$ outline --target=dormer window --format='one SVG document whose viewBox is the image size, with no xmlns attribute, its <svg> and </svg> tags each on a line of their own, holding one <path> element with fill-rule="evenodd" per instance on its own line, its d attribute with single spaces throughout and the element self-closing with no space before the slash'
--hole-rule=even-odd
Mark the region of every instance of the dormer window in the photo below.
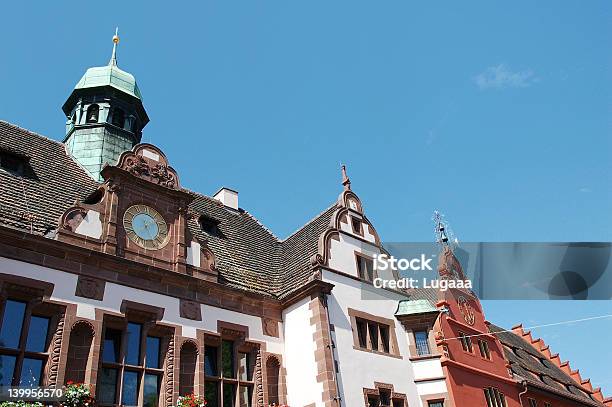
<svg viewBox="0 0 612 407">
<path fill-rule="evenodd" d="M 99 107 L 97 104 L 93 104 L 88 107 L 86 115 L 86 123 L 96 123 L 98 122 L 99 114 Z"/>
<path fill-rule="evenodd" d="M 199 217 L 198 222 L 202 230 L 206 233 L 213 236 L 220 236 L 220 231 L 218 227 L 219 221 L 215 219 L 203 215 Z"/>
<path fill-rule="evenodd" d="M 361 220 L 357 218 L 353 217 L 351 217 L 352 228 L 354 233 L 358 235 L 363 235 L 362 226 Z"/>
<path fill-rule="evenodd" d="M 125 114 L 123 110 L 119 108 L 117 108 L 113 111 L 112 120 L 112 124 L 118 127 L 123 128 L 124 126 L 125 118 Z"/>
<path fill-rule="evenodd" d="M 0 150 L 0 168 L 18 175 L 23 175 L 25 168 L 25 164 L 28 158 L 8 151 L 4 151 Z"/>
</svg>

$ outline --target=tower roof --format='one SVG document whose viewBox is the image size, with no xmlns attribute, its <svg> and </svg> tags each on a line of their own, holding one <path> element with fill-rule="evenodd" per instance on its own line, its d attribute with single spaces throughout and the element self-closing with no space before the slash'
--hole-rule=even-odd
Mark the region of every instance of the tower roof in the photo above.
<svg viewBox="0 0 612 407">
<path fill-rule="evenodd" d="M 68 115 L 73 107 L 77 94 L 90 93 L 95 89 L 109 87 L 117 90 L 129 98 L 135 98 L 142 105 L 142 96 L 134 76 L 118 67 L 116 54 L 119 41 L 117 30 L 113 38 L 113 49 L 111 58 L 109 62 L 106 66 L 92 67 L 88 69 L 75 86 L 68 99 L 65 103 L 63 107 L 64 112 Z"/>
<path fill-rule="evenodd" d="M 110 65 L 99 67 L 90 67 L 76 85 L 75 89 L 82 89 L 109 86 L 126 93 L 141 100 L 142 98 L 139 88 L 133 75 L 121 69 L 115 65 Z"/>
</svg>

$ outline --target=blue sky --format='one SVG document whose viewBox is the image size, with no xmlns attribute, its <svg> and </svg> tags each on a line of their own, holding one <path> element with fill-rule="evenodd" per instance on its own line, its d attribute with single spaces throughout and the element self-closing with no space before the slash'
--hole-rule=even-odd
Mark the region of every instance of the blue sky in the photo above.
<svg viewBox="0 0 612 407">
<path fill-rule="evenodd" d="M 78 2 L 10 2 L 3 6 L 2 38 L 0 118 L 55 139 L 62 139 L 65 122 L 60 107 L 87 67 L 107 64 L 115 25 L 120 28 L 119 66 L 136 75 L 151 121 L 144 131 L 144 141 L 155 143 L 165 151 L 187 187 L 210 195 L 223 185 L 240 191 L 240 204 L 282 238 L 332 203 L 340 191 L 340 162 L 347 163 L 353 186 L 385 241 L 429 241 L 433 239 L 431 217 L 434 208 L 445 213 L 459 239 L 466 241 L 612 241 L 611 124 L 611 62 L 610 49 L 612 5 L 604 1 L 539 1 L 443 3 L 337 1 L 333 2 L 209 2 L 160 4 L 133 1 L 113 4 Z M 602 367 L 612 365 L 611 351 L 602 348 L 598 364 L 591 357 L 591 331 L 612 333 L 610 320 L 559 331 L 555 350 L 568 357 L 612 392 L 609 373 Z M 486 304 L 489 320 L 508 325 L 521 321 L 555 322 L 571 316 L 610 313 L 610 303 L 542 303 L 515 304 L 510 315 L 506 305 Z"/>
</svg>

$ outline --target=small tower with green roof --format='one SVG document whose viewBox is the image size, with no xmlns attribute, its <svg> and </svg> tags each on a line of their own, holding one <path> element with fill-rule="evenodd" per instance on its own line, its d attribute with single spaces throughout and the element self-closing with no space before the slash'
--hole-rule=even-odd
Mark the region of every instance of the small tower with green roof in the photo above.
<svg viewBox="0 0 612 407">
<path fill-rule="evenodd" d="M 142 139 L 142 130 L 149 120 L 142 102 L 142 97 L 133 75 L 120 69 L 117 65 L 117 46 L 119 39 L 117 31 L 113 37 L 113 53 L 107 66 L 89 68 L 77 84 L 62 108 L 67 117 L 65 143 L 68 151 L 77 162 L 82 165 L 95 180 L 101 181 L 100 172 L 105 163 L 114 164 L 122 152 L 129 150 Z"/>
</svg>

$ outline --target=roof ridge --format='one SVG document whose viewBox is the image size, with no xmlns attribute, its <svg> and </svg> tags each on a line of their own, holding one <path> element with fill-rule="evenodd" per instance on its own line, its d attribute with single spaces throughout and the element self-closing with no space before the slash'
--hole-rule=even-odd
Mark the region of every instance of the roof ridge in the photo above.
<svg viewBox="0 0 612 407">
<path fill-rule="evenodd" d="M 64 143 L 50 138 L 42 135 L 31 130 L 22 127 L 15 124 L 2 119 L 0 119 L 0 123 L 3 123 L 12 127 L 19 130 L 24 131 L 30 134 L 59 145 L 64 146 Z"/>
<path fill-rule="evenodd" d="M 304 224 L 285 238 L 279 241 L 282 243 L 286 242 L 289 239 L 298 233 L 306 227 L 312 223 L 328 211 L 337 205 L 335 202 L 329 206 L 325 209 L 309 220 Z"/>
</svg>

